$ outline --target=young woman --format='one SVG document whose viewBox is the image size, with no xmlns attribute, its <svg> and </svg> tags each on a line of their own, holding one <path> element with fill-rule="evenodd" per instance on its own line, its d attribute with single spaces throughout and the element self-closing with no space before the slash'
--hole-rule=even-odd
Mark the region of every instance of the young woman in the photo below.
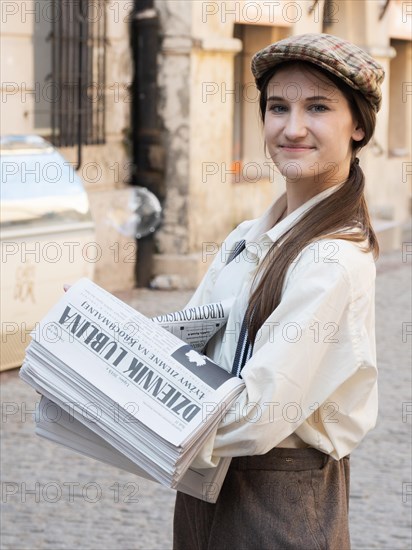
<svg viewBox="0 0 412 550">
<path fill-rule="evenodd" d="M 195 460 L 195 467 L 213 467 L 222 456 L 234 457 L 215 505 L 178 493 L 175 507 L 174 550 L 266 549 L 271 550 L 349 549 L 348 509 L 349 489 L 349 454 L 375 424 L 377 409 L 376 368 L 374 330 L 374 260 L 379 248 L 370 222 L 364 195 L 364 176 L 356 154 L 372 137 L 381 100 L 380 85 L 384 75 L 382 68 L 361 49 L 337 37 L 320 33 L 287 38 L 255 54 L 251 67 L 259 90 L 266 149 L 286 182 L 286 193 L 257 220 L 244 222 L 229 235 L 189 305 L 195 305 L 233 297 L 233 304 L 226 327 L 207 346 L 207 354 L 225 369 L 243 377 L 245 389 Z"/>
</svg>

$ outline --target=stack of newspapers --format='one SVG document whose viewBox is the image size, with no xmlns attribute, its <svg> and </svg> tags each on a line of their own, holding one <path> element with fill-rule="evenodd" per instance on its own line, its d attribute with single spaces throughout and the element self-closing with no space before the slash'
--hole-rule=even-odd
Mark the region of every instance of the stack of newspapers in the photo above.
<svg viewBox="0 0 412 550">
<path fill-rule="evenodd" d="M 35 328 L 19 375 L 42 395 L 37 416 L 36 433 L 86 455 L 210 502 L 215 502 L 231 459 L 221 459 L 217 467 L 203 470 L 191 468 L 191 462 L 244 387 L 243 381 L 226 372 L 200 352 L 209 337 L 225 324 L 227 313 L 225 304 L 210 304 L 151 319 L 147 318 L 87 279 L 80 279 L 62 298 Z M 176 333 L 185 337 L 186 342 L 177 337 Z"/>
</svg>

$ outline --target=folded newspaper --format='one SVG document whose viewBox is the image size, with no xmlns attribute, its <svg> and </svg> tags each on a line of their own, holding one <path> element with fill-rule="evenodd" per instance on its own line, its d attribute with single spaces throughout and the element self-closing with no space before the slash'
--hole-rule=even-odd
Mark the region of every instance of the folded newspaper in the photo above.
<svg viewBox="0 0 412 550">
<path fill-rule="evenodd" d="M 189 467 L 199 450 L 244 387 L 242 380 L 232 376 L 194 348 L 173 334 L 177 330 L 201 350 L 210 336 L 224 324 L 227 312 L 224 304 L 211 304 L 149 319 L 87 279 L 82 279 L 69 290 L 36 327 L 19 376 L 42 394 L 37 423 L 37 433 L 77 451 L 209 502 L 215 502 L 231 459 L 221 459 L 216 468 L 201 470 Z"/>
</svg>

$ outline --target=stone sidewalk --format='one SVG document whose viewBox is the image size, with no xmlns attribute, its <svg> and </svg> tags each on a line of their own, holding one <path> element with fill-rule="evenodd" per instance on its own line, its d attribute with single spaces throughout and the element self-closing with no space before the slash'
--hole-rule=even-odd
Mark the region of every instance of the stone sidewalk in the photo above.
<svg viewBox="0 0 412 550">
<path fill-rule="evenodd" d="M 18 378 L 17 370 L 1 374 L 2 423 L 2 459 L 1 550 L 57 549 L 102 550 L 158 550 L 171 548 L 172 516 L 174 497 L 173 491 L 79 455 L 35 436 L 32 413 L 39 396 Z M 380 376 L 380 416 L 377 427 L 352 455 L 351 507 L 352 550 L 394 550 L 411 548 L 411 508 L 412 498 L 411 447 L 412 402 L 411 393 L 411 288 L 410 284 L 411 256 L 407 262 L 400 251 L 382 256 L 378 263 L 377 298 L 377 339 Z M 149 316 L 180 308 L 187 300 L 191 293 L 140 290 L 120 296 Z"/>
</svg>

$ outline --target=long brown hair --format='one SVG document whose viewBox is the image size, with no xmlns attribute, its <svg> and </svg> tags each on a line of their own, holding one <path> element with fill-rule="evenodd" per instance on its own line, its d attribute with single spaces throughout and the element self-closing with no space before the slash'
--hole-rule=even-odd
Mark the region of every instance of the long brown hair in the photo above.
<svg viewBox="0 0 412 550">
<path fill-rule="evenodd" d="M 376 115 L 373 108 L 362 94 L 352 89 L 337 77 L 306 62 L 289 62 L 280 64 L 266 72 L 259 80 L 261 118 L 264 123 L 266 110 L 267 88 L 269 82 L 279 68 L 293 64 L 301 65 L 304 70 L 320 72 L 340 90 L 347 99 L 354 119 L 365 132 L 365 137 L 360 141 L 352 141 L 352 158 L 348 179 L 331 194 L 309 209 L 297 222 L 274 242 L 261 264 L 255 277 L 256 286 L 251 295 L 246 313 L 248 321 L 248 331 L 250 342 L 254 342 L 258 330 L 280 303 L 283 286 L 287 270 L 303 248 L 320 238 L 338 238 L 358 242 L 365 242 L 363 249 L 366 253 L 372 251 L 375 257 L 379 256 L 379 248 L 376 236 L 372 228 L 364 194 L 365 178 L 356 156 L 360 149 L 368 143 L 372 136 L 376 125 Z"/>
</svg>

